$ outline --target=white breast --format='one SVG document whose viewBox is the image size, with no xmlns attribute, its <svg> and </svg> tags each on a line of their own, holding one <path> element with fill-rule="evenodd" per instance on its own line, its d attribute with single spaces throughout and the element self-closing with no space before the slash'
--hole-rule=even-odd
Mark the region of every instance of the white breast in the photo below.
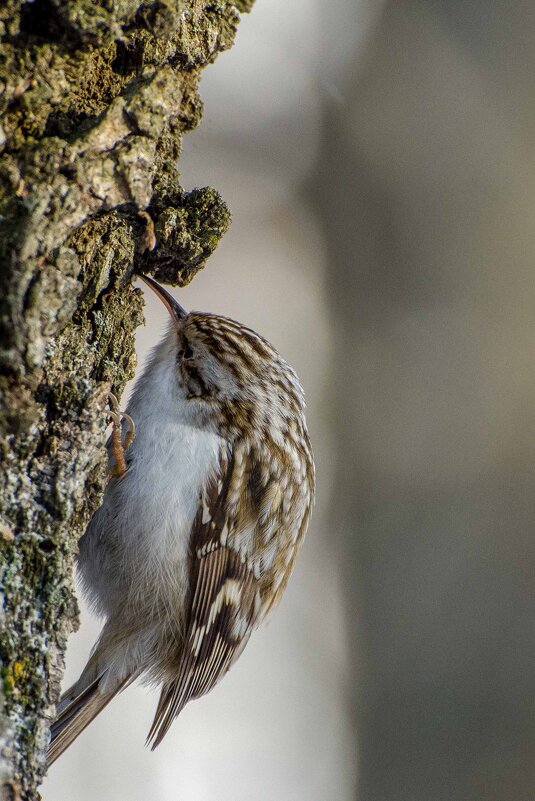
<svg viewBox="0 0 535 801">
<path fill-rule="evenodd" d="M 157 347 L 137 383 L 127 410 L 136 424 L 136 438 L 127 453 L 128 471 L 123 477 L 110 483 L 103 502 L 81 543 L 80 562 L 82 577 L 98 609 L 110 617 L 126 602 L 133 617 L 151 615 L 157 606 L 176 610 L 182 606 L 188 587 L 188 558 L 191 527 L 197 511 L 199 496 L 206 480 L 216 471 L 223 442 L 217 434 L 195 424 L 191 410 L 178 385 L 174 339 L 171 330 Z"/>
</svg>

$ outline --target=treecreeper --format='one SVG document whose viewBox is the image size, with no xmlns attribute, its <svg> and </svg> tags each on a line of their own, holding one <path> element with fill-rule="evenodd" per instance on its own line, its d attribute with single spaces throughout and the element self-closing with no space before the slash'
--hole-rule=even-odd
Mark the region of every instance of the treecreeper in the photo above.
<svg viewBox="0 0 535 801">
<path fill-rule="evenodd" d="M 96 512 L 80 542 L 78 568 L 82 586 L 94 610 L 106 621 L 80 679 L 61 696 L 47 758 L 53 762 L 119 691 L 138 679 L 162 689 L 147 741 L 156 747 L 187 702 L 210 691 L 238 658 L 253 631 L 277 604 L 286 586 L 307 528 L 314 492 L 314 463 L 305 420 L 305 397 L 295 372 L 263 337 L 236 321 L 210 313 L 185 311 L 170 293 L 148 276 L 141 276 L 165 304 L 171 318 L 167 332 L 153 351 L 136 384 L 121 427 L 121 416 L 113 402 L 114 432 L 109 440 L 110 476 L 101 507 Z"/>
</svg>

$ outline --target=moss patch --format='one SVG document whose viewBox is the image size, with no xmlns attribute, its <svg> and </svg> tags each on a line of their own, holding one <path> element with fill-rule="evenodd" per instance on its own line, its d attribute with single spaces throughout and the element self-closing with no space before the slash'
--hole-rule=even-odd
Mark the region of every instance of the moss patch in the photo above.
<svg viewBox="0 0 535 801">
<path fill-rule="evenodd" d="M 231 219 L 230 211 L 218 193 L 213 188 L 205 187 L 183 194 L 173 202 L 168 203 L 159 211 L 157 206 L 154 210 L 156 248 L 137 255 L 136 268 L 139 272 L 151 272 L 156 279 L 166 283 L 182 286 L 187 285 L 204 265 L 229 227 Z"/>
</svg>

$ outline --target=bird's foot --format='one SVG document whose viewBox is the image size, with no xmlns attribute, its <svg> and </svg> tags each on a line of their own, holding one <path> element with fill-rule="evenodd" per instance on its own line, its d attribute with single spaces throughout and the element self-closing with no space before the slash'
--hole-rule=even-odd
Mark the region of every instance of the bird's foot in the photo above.
<svg viewBox="0 0 535 801">
<path fill-rule="evenodd" d="M 126 461 L 125 452 L 132 443 L 135 437 L 135 425 L 133 420 L 127 413 L 120 411 L 118 400 L 114 394 L 109 393 L 108 398 L 110 409 L 108 414 L 111 419 L 113 428 L 111 438 L 111 451 L 114 461 L 109 470 L 110 477 L 120 477 L 127 471 L 128 467 Z M 123 443 L 122 436 L 122 420 L 126 421 L 128 427 Z"/>
</svg>

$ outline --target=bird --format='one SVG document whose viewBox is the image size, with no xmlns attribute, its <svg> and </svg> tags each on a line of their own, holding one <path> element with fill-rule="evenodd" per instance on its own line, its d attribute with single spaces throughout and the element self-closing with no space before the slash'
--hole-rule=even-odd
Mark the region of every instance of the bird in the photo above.
<svg viewBox="0 0 535 801">
<path fill-rule="evenodd" d="M 79 680 L 61 696 L 52 727 L 47 759 L 52 764 L 116 694 L 138 679 L 161 690 L 147 742 L 154 750 L 186 704 L 210 691 L 238 659 L 253 632 L 277 605 L 285 589 L 307 529 L 315 490 L 314 462 L 305 417 L 305 397 L 297 375 L 266 339 L 239 322 L 211 313 L 185 310 L 165 288 L 147 275 L 139 275 L 164 303 L 170 317 L 168 327 L 136 382 L 124 416 L 127 430 L 124 443 L 117 425 L 121 417 L 113 403 L 114 432 L 108 442 L 109 480 L 101 503 L 80 540 L 77 570 L 83 591 L 94 611 L 104 619 L 103 627 Z"/>
</svg>

